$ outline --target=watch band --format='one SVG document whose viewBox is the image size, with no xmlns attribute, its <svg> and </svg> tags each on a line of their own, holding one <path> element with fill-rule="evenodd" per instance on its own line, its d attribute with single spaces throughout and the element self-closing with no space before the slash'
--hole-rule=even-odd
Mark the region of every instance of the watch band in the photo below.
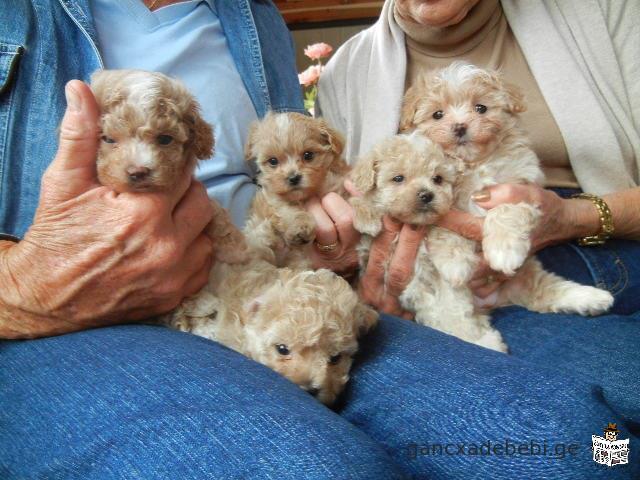
<svg viewBox="0 0 640 480">
<path fill-rule="evenodd" d="M 0 241 L 9 241 L 17 243 L 20 242 L 20 238 L 10 234 L 0 233 Z"/>
<path fill-rule="evenodd" d="M 615 231 L 611 212 L 606 202 L 601 198 L 595 195 L 586 193 L 581 193 L 572 196 L 575 198 L 590 200 L 594 205 L 598 211 L 600 223 L 600 229 L 598 233 L 594 235 L 584 237 L 577 240 L 578 244 L 582 246 L 594 246 L 604 244 L 611 236 Z"/>
</svg>

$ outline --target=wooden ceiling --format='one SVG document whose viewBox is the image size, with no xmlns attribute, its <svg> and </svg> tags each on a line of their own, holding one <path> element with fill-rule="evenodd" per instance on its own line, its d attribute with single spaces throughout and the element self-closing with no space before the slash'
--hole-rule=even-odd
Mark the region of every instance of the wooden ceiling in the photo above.
<svg viewBox="0 0 640 480">
<path fill-rule="evenodd" d="M 351 21 L 355 20 L 375 18 L 379 16 L 384 1 L 358 0 L 275 0 L 274 2 L 280 10 L 287 24 L 298 24 L 339 21 Z"/>
</svg>

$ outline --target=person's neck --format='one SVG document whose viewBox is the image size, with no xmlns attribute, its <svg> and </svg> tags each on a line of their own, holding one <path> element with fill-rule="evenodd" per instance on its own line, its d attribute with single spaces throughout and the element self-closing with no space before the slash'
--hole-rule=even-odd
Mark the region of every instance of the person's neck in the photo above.
<svg viewBox="0 0 640 480">
<path fill-rule="evenodd" d="M 185 0 L 142 0 L 149 10 L 152 11 L 156 10 L 165 6 L 172 5 L 170 4 L 178 3 Z"/>
<path fill-rule="evenodd" d="M 419 49 L 425 54 L 438 57 L 445 57 L 462 55 L 477 46 L 495 26 L 502 15 L 502 11 L 499 0 L 481 0 L 476 6 L 472 8 L 464 19 L 457 24 L 445 27 L 432 27 L 423 25 L 399 15 L 397 8 L 394 8 L 394 18 L 406 35 L 408 45 Z"/>
</svg>

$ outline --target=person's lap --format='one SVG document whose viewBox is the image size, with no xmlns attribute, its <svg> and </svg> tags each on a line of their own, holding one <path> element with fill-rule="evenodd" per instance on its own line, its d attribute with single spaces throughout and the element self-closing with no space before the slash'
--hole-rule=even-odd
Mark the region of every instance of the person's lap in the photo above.
<svg viewBox="0 0 640 480">
<path fill-rule="evenodd" d="M 278 374 L 213 342 L 160 327 L 128 325 L 94 330 L 42 340 L 0 343 L 0 478 L 122 479 L 127 478 L 355 478 L 402 478 L 388 455 L 363 433 Z"/>
<path fill-rule="evenodd" d="M 591 434 L 601 435 L 608 422 L 618 422 L 621 438 L 631 438 L 631 451 L 640 449 L 640 294 L 640 243 L 614 241 L 606 247 L 583 251 L 570 245 L 545 249 L 539 256 L 548 268 L 576 281 L 609 289 L 617 299 L 611 314 L 590 318 L 573 315 L 539 314 L 517 307 L 500 308 L 493 313 L 494 324 L 501 332 L 510 348 L 510 355 L 504 355 L 468 344 L 445 334 L 398 319 L 383 316 L 379 328 L 367 338 L 342 405 L 341 414 L 383 445 L 398 464 L 418 477 L 439 478 L 619 478 L 640 477 L 640 465 L 637 461 L 616 470 L 597 465 L 591 458 Z M 487 441 L 504 444 L 507 439 L 511 442 L 548 444 L 550 449 L 576 444 L 577 453 L 560 459 L 535 455 L 470 455 L 439 453 L 437 444 L 480 444 Z M 436 449 L 436 454 L 423 448 L 420 456 L 419 446 Z"/>
<path fill-rule="evenodd" d="M 156 327 L 124 326 L 29 342 L 0 343 L 0 404 L 0 472 L 3 477 L 37 475 L 51 478 L 166 477 L 233 476 L 247 478 L 304 478 L 305 471 L 310 478 L 393 478 L 401 468 L 404 477 L 427 478 L 483 477 L 498 478 L 617 478 L 629 478 L 638 472 L 638 463 L 610 470 L 591 461 L 590 438 L 610 422 L 618 422 L 622 438 L 631 438 L 631 451 L 638 451 L 638 375 L 640 364 L 636 347 L 640 332 L 639 316 L 610 315 L 594 318 L 560 315 L 540 315 L 512 307 L 495 312 L 495 323 L 512 349 L 511 356 L 492 352 L 405 320 L 383 316 L 378 328 L 365 339 L 349 385 L 338 410 L 342 419 L 278 375 L 211 342 Z M 548 446 L 547 456 L 507 454 L 511 445 L 532 442 Z M 502 443 L 502 455 L 469 455 L 469 448 L 487 442 Z M 640 267 L 617 294 L 625 310 L 633 309 L 626 287 L 636 288 Z M 452 444 L 449 451 L 439 454 L 437 444 Z M 557 456 L 572 443 L 577 452 Z M 465 456 L 457 452 L 460 443 L 466 444 Z"/>
</svg>

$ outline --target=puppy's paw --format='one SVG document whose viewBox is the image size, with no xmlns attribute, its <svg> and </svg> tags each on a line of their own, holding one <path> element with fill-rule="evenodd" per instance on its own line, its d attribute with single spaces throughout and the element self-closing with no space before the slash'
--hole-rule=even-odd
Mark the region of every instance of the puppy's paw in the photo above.
<svg viewBox="0 0 640 480">
<path fill-rule="evenodd" d="M 508 353 L 508 347 L 504 342 L 500 334 L 497 330 L 491 329 L 482 335 L 477 341 L 472 342 L 480 346 L 504 353 Z"/>
<path fill-rule="evenodd" d="M 504 273 L 510 276 L 514 275 L 517 269 L 521 267 L 527 258 L 531 247 L 531 243 L 529 238 L 507 237 L 501 237 L 499 242 L 490 237 L 484 237 L 482 244 L 485 259 L 493 270 Z"/>
<path fill-rule="evenodd" d="M 202 291 L 194 296 L 189 297 L 184 300 L 179 307 L 184 316 L 192 318 L 204 318 L 215 319 L 219 308 L 220 300 L 210 292 Z"/>
<path fill-rule="evenodd" d="M 556 305 L 554 305 L 553 311 L 564 313 L 575 313 L 586 316 L 592 316 L 599 315 L 608 311 L 614 303 L 614 298 L 612 294 L 605 290 L 589 286 L 579 285 L 572 288 L 563 295 L 561 301 Z"/>
<path fill-rule="evenodd" d="M 450 261 L 440 261 L 437 267 L 443 279 L 453 286 L 456 287 L 461 287 L 467 284 L 471 279 L 475 270 L 476 264 L 468 262 L 461 262 L 453 261 L 456 259 L 450 259 Z"/>
<path fill-rule="evenodd" d="M 248 262 L 249 258 L 249 249 L 244 237 L 245 236 L 238 231 L 226 236 L 222 238 L 218 238 L 214 245 L 215 256 L 218 261 L 230 264 L 243 264 Z"/>
<path fill-rule="evenodd" d="M 308 215 L 304 215 L 296 218 L 284 233 L 285 242 L 289 245 L 303 245 L 309 243 L 315 239 L 315 230 L 316 226 L 313 218 Z"/>
</svg>

